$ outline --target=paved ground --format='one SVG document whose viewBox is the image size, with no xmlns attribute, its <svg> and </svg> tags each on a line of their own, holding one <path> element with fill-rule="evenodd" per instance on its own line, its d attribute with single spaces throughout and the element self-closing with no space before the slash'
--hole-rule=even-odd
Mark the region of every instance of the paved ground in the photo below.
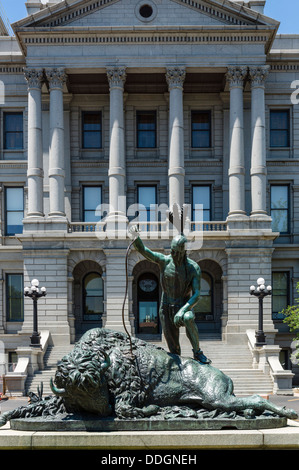
<svg viewBox="0 0 299 470">
<path fill-rule="evenodd" d="M 294 389 L 294 396 L 286 395 L 269 395 L 269 401 L 281 407 L 285 406 L 287 408 L 291 408 L 297 411 L 299 417 L 299 389 Z M 19 407 L 20 406 L 25 406 L 28 402 L 28 397 L 22 397 L 18 398 L 9 398 L 5 400 L 0 400 L 0 414 L 5 412 Z"/>
</svg>

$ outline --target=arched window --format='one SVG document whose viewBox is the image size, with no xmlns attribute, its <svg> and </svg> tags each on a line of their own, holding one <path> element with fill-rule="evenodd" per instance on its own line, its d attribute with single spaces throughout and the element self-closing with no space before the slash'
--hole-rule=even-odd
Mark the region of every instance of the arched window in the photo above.
<svg viewBox="0 0 299 470">
<path fill-rule="evenodd" d="M 159 282 L 157 277 L 152 273 L 145 273 L 140 275 L 138 279 L 137 291 L 138 313 L 138 322 L 137 329 L 138 333 L 149 334 L 159 334 L 159 318 L 158 314 L 159 306 Z"/>
<path fill-rule="evenodd" d="M 103 283 L 101 275 L 95 272 L 87 274 L 84 278 L 83 283 L 83 321 L 89 321 L 100 320 L 103 313 Z"/>
<path fill-rule="evenodd" d="M 200 299 L 196 306 L 194 310 L 196 314 L 196 320 L 199 321 L 207 320 L 207 316 L 213 316 L 213 281 L 211 275 L 206 272 L 202 272 L 200 292 L 201 292 Z"/>
</svg>

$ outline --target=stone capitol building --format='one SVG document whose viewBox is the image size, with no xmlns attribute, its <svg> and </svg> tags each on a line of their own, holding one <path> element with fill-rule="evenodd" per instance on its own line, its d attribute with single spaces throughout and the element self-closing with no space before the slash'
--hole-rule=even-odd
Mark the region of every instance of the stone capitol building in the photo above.
<svg viewBox="0 0 299 470">
<path fill-rule="evenodd" d="M 126 326 L 130 334 L 165 346 L 158 313 L 161 293 L 158 266 L 146 260 L 133 248 L 129 251 L 127 278 L 125 266 L 126 252 L 130 241 L 126 229 L 137 217 L 142 240 L 150 249 L 170 254 L 171 230 L 164 211 L 175 203 L 188 205 L 188 256 L 198 263 L 202 271 L 201 298 L 194 312 L 203 348 L 218 367 L 235 379 L 239 393 L 290 393 L 299 382 L 299 368 L 293 359 L 294 335 L 283 321 L 282 309 L 296 300 L 299 272 L 299 35 L 278 35 L 279 19 L 268 18 L 264 12 L 266 0 L 50 0 L 27 0 L 28 16 L 13 24 L 11 34 L 3 17 L 0 23 L 0 342 L 0 366 L 7 394 L 25 395 L 37 375 L 45 377 L 50 355 L 67 353 L 79 337 L 90 328 L 101 327 L 123 331 L 122 308 Z M 259 348 L 254 342 L 259 320 L 258 299 L 250 294 L 250 288 L 261 276 L 272 289 L 272 295 L 264 298 L 263 327 L 267 343 Z M 38 326 L 42 345 L 38 348 L 29 346 L 34 324 L 32 300 L 24 296 L 24 289 L 34 279 L 47 289 L 47 295 L 38 301 Z M 188 355 L 189 344 L 181 331 L 183 348 Z"/>
</svg>

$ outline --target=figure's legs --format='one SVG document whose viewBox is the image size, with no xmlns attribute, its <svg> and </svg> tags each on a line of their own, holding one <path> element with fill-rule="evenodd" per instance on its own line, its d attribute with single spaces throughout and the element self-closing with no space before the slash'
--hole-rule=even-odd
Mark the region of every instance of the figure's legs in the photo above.
<svg viewBox="0 0 299 470">
<path fill-rule="evenodd" d="M 196 324 L 194 320 L 194 313 L 191 311 L 189 311 L 184 314 L 183 320 L 186 328 L 186 333 L 189 340 L 192 346 L 193 351 L 194 355 L 194 359 L 195 359 L 204 364 L 208 364 L 212 361 L 206 357 L 201 350 L 199 344 L 199 335 L 198 330 Z"/>
<path fill-rule="evenodd" d="M 181 355 L 181 350 L 179 342 L 179 328 L 175 327 L 170 309 L 171 308 L 162 307 L 159 314 L 162 328 L 165 337 L 170 353 Z"/>
</svg>

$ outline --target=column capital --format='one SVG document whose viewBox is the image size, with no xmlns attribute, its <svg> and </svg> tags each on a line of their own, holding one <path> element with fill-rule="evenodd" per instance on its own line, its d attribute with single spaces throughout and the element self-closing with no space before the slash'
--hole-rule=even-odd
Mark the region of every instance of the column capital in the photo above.
<svg viewBox="0 0 299 470">
<path fill-rule="evenodd" d="M 246 76 L 248 71 L 247 66 L 228 66 L 226 77 L 227 81 L 229 82 L 230 88 L 235 87 L 243 87 L 244 80 Z"/>
<path fill-rule="evenodd" d="M 178 66 L 176 67 L 168 67 L 166 70 L 166 79 L 168 86 L 169 90 L 173 89 L 174 88 L 180 88 L 182 89 L 186 74 L 186 70 L 184 66 Z"/>
<path fill-rule="evenodd" d="M 58 89 L 62 90 L 67 78 L 67 76 L 63 68 L 54 68 L 52 69 L 46 69 L 45 71 L 46 77 L 48 81 L 50 89 L 50 90 L 57 89 Z"/>
<path fill-rule="evenodd" d="M 266 79 L 270 69 L 270 66 L 265 65 L 267 66 L 257 66 L 249 67 L 249 75 L 251 82 L 251 87 L 264 86 L 265 82 Z"/>
<path fill-rule="evenodd" d="M 114 87 L 118 87 L 123 89 L 126 78 L 126 67 L 122 66 L 123 67 L 107 67 L 106 70 L 109 83 L 110 89 Z"/>
<path fill-rule="evenodd" d="M 44 80 L 44 76 L 43 69 L 39 68 L 35 69 L 36 68 L 24 68 L 24 73 L 26 81 L 27 79 L 28 85 L 28 89 L 36 88 L 37 89 L 41 89 L 43 80 Z"/>
</svg>

